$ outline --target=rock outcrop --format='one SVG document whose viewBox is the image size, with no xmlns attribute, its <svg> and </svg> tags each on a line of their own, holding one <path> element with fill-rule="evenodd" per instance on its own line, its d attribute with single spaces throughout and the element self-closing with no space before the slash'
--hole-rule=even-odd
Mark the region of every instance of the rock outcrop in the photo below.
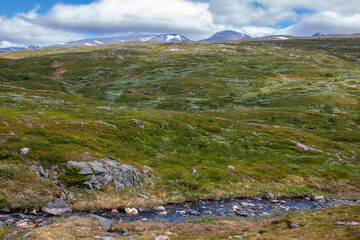
<svg viewBox="0 0 360 240">
<path fill-rule="evenodd" d="M 62 216 L 71 215 L 72 213 L 72 211 L 68 205 L 61 199 L 58 198 L 42 207 L 42 211 L 45 213 L 52 215 L 58 216 Z"/>
<path fill-rule="evenodd" d="M 84 182 L 83 185 L 88 188 L 100 190 L 102 186 L 106 186 L 110 184 L 114 184 L 117 188 L 123 190 L 127 187 L 131 188 L 142 185 L 140 172 L 133 166 L 125 164 L 120 166 L 116 161 L 108 160 L 104 160 L 104 162 L 95 161 L 91 162 L 79 162 L 71 161 L 67 162 L 67 168 L 71 168 L 80 167 L 81 169 L 80 174 L 89 176 L 89 181 Z"/>
</svg>

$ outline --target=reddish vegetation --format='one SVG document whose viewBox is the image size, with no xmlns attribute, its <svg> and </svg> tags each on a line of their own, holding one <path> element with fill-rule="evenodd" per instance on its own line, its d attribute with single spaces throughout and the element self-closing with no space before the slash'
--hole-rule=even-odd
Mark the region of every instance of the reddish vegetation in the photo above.
<svg viewBox="0 0 360 240">
<path fill-rule="evenodd" d="M 305 78 L 305 76 L 296 76 L 284 75 L 280 75 L 281 79 L 284 81 L 294 80 L 299 79 Z"/>
<path fill-rule="evenodd" d="M 57 70 L 53 72 L 53 77 L 58 78 L 62 78 L 62 75 L 67 71 L 64 69 L 59 68 L 58 70 L 57 68 Z"/>
</svg>

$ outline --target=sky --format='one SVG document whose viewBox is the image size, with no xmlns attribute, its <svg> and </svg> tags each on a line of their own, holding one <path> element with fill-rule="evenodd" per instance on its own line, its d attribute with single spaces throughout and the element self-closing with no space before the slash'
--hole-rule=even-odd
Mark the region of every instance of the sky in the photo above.
<svg viewBox="0 0 360 240">
<path fill-rule="evenodd" d="M 0 0 L 0 47 L 36 45 L 49 45 L 87 38 L 143 34 L 159 34 L 174 33 L 181 34 L 193 40 L 198 40 L 207 38 L 219 31 L 226 30 L 232 30 L 244 33 L 254 37 L 274 35 L 310 36 L 317 32 L 325 34 L 347 34 L 360 32 L 360 0 L 204 0 L 55 0 Z"/>
</svg>

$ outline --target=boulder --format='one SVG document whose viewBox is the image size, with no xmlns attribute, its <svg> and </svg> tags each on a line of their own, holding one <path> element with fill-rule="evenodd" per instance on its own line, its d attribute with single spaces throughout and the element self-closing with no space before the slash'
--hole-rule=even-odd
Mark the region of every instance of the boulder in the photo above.
<svg viewBox="0 0 360 240">
<path fill-rule="evenodd" d="M 135 208 L 125 208 L 125 212 L 129 215 L 138 215 L 138 210 Z"/>
<path fill-rule="evenodd" d="M 58 198 L 42 207 L 42 211 L 45 213 L 52 215 L 58 216 L 62 216 L 71 215 L 72 213 L 72 211 L 68 205 L 61 199 Z"/>
<path fill-rule="evenodd" d="M 90 162 L 83 162 L 67 161 L 67 167 L 70 168 L 78 167 L 81 169 L 80 174 L 89 176 L 90 180 L 87 181 L 81 184 L 87 188 L 100 190 L 102 186 L 106 186 L 112 183 L 119 189 L 124 190 L 126 187 L 133 188 L 138 185 L 142 184 L 140 172 L 134 167 L 130 165 L 119 165 L 116 161 L 110 160 L 104 160 L 104 163 L 98 161 Z"/>
<path fill-rule="evenodd" d="M 299 228 L 299 226 L 298 225 L 294 223 L 290 223 L 289 227 L 292 229 Z"/>
<path fill-rule="evenodd" d="M 139 120 L 135 119 L 132 119 L 132 122 L 140 128 L 143 129 L 145 128 L 144 124 Z"/>
<path fill-rule="evenodd" d="M 18 228 L 24 229 L 35 228 L 36 226 L 37 225 L 33 222 L 27 219 L 25 219 L 23 220 L 17 221 L 15 225 L 17 229 Z"/>
<path fill-rule="evenodd" d="M 23 155 L 25 155 L 32 149 L 30 148 L 22 148 L 19 153 Z"/>
<path fill-rule="evenodd" d="M 97 215 L 92 214 L 88 214 L 90 215 L 86 215 L 94 219 L 99 222 L 99 223 L 103 229 L 107 232 L 111 228 L 112 224 L 111 220 L 101 217 Z"/>
<path fill-rule="evenodd" d="M 166 211 L 166 208 L 163 206 L 157 206 L 159 207 L 155 207 L 154 210 L 157 211 Z"/>
<path fill-rule="evenodd" d="M 318 202 L 325 202 L 325 198 L 321 195 L 316 195 L 313 197 L 313 201 L 314 200 Z"/>
</svg>

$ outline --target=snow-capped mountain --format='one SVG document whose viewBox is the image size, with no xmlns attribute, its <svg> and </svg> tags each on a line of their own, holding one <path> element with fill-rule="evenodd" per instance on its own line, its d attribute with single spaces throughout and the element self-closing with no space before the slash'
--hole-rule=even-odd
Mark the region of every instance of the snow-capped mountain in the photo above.
<svg viewBox="0 0 360 240">
<path fill-rule="evenodd" d="M 33 49 L 37 49 L 41 48 L 39 46 L 31 45 L 27 47 L 14 47 L 0 48 L 0 53 L 10 52 L 24 50 Z"/>
<path fill-rule="evenodd" d="M 218 41 L 235 40 L 246 39 L 251 38 L 251 37 L 243 33 L 235 32 L 237 31 L 225 30 L 227 31 L 223 31 L 216 33 L 211 37 L 207 39 L 203 40 L 204 41 Z"/>
<path fill-rule="evenodd" d="M 88 39 L 75 41 L 56 45 L 48 46 L 51 48 L 59 48 L 77 46 L 95 46 L 102 45 L 115 44 L 127 42 L 177 42 L 190 41 L 189 39 L 181 35 L 177 34 L 163 34 L 161 35 L 140 35 L 126 36 L 116 37 L 104 38 Z"/>
<path fill-rule="evenodd" d="M 311 37 L 323 36 L 326 35 L 319 32 L 318 32 L 316 33 Z"/>
</svg>

